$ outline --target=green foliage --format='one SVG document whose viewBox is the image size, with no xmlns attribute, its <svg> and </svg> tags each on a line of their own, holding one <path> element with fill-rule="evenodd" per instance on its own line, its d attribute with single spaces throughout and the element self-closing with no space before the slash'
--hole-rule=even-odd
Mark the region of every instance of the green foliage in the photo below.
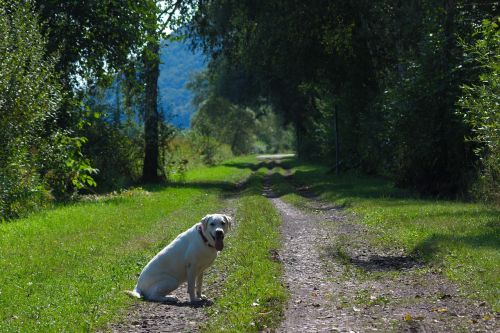
<svg viewBox="0 0 500 333">
<path fill-rule="evenodd" d="M 385 155 L 393 151 L 392 160 L 385 158 L 398 185 L 418 190 L 421 193 L 435 195 L 449 195 L 464 194 L 470 185 L 473 159 L 470 146 L 463 140 L 468 131 L 455 114 L 455 104 L 460 94 L 459 86 L 465 78 L 466 72 L 462 70 L 460 65 L 463 61 L 454 33 L 467 34 L 469 27 L 453 5 L 446 4 L 442 6 L 431 4 L 422 6 L 423 13 L 415 15 L 412 19 L 414 27 L 417 31 L 418 49 L 408 48 L 400 48 L 400 60 L 396 63 L 397 67 L 387 73 L 381 81 L 384 94 L 378 97 L 377 111 L 382 115 L 384 136 L 388 143 L 383 147 Z M 470 19 L 472 12 L 464 15 Z"/>
<path fill-rule="evenodd" d="M 83 152 L 88 159 L 93 167 L 99 170 L 97 174 L 93 176 L 97 184 L 96 190 L 100 192 L 116 189 L 124 188 L 138 181 L 140 177 L 142 169 L 143 148 L 144 144 L 140 126 L 132 122 L 128 122 L 125 124 L 113 124 L 110 120 L 110 116 L 107 108 L 98 108 L 102 113 L 101 117 L 92 120 L 92 124 L 85 129 L 84 134 L 88 141 L 83 147 Z"/>
<path fill-rule="evenodd" d="M 253 111 L 247 108 L 242 109 L 223 98 L 215 97 L 210 97 L 201 104 L 192 119 L 192 127 L 194 131 L 205 137 L 211 137 L 221 143 L 229 145 L 234 154 L 244 154 L 250 152 L 253 138 L 255 123 L 255 115 Z"/>
<path fill-rule="evenodd" d="M 281 120 L 267 103 L 254 103 L 250 105 L 242 104 L 243 96 L 239 96 L 226 86 L 230 84 L 227 80 L 237 74 L 226 67 L 227 62 L 219 62 L 208 70 L 196 76 L 188 86 L 195 94 L 193 102 L 197 109 L 196 113 L 193 115 L 191 123 L 193 135 L 199 143 L 201 152 L 205 157 L 206 163 L 213 163 L 212 158 L 221 147 L 228 146 L 233 154 L 237 155 L 291 150 L 293 139 L 290 128 L 283 129 Z M 241 103 L 236 103 L 231 100 L 239 100 Z"/>
<path fill-rule="evenodd" d="M 0 64 L 0 219 L 15 217 L 40 206 L 46 201 L 47 197 L 39 166 L 45 162 L 45 153 L 56 144 L 42 138 L 45 124 L 55 120 L 54 116 L 61 99 L 61 91 L 53 71 L 54 58 L 45 58 L 45 42 L 38 29 L 37 17 L 32 13 L 28 1 L 13 6 L 2 0 L 0 6 Z"/>
<path fill-rule="evenodd" d="M 255 153 L 279 153 L 292 152 L 294 149 L 294 135 L 292 126 L 288 125 L 288 126 L 283 125 L 283 121 L 280 116 L 275 113 L 269 106 L 262 106 L 260 113 L 255 122 L 255 141 L 252 150 Z"/>
<path fill-rule="evenodd" d="M 118 2 L 110 0 L 96 1 L 85 0 L 81 1 L 63 0 L 33 0 L 34 8 L 38 9 L 43 29 L 48 38 L 47 49 L 49 53 L 59 52 L 56 69 L 62 73 L 66 89 L 80 86 L 82 78 L 92 84 L 100 80 L 105 83 L 110 79 L 107 75 L 111 69 L 118 69 L 128 63 L 130 52 L 138 52 L 143 44 L 146 37 L 145 31 L 152 25 L 156 25 L 156 5 L 154 1 L 147 0 L 143 1 L 124 0 Z"/>
<path fill-rule="evenodd" d="M 39 31 L 38 18 L 32 11 L 31 2 L 27 1 L 15 6 L 0 1 L 0 85 L 0 165 L 0 218 L 4 219 L 19 216 L 46 204 L 53 198 L 68 198 L 80 189 L 96 185 L 91 175 L 98 171 L 90 166 L 89 160 L 82 155 L 82 146 L 87 140 L 83 137 L 75 136 L 73 131 L 59 129 L 56 124 L 60 120 L 58 116 L 64 95 L 54 70 L 56 59 L 46 53 L 46 41 Z M 78 126 L 85 126 L 83 119 Z"/>
<path fill-rule="evenodd" d="M 337 1 L 326 4 L 321 1 L 269 1 L 261 2 L 226 0 L 203 2 L 195 18 L 193 33 L 201 35 L 200 46 L 213 55 L 210 67 L 219 73 L 216 92 L 229 98 L 232 103 L 247 105 L 264 101 L 295 126 L 297 152 L 301 158 L 333 162 L 334 156 L 338 154 L 342 170 L 357 169 L 367 173 L 391 176 L 401 186 L 415 189 L 424 194 L 439 195 L 464 195 L 470 184 L 475 160 L 471 145 L 463 139 L 471 131 L 456 115 L 456 103 L 461 93 L 460 87 L 471 75 L 456 37 L 470 40 L 472 27 L 484 17 L 492 16 L 497 6 L 493 3 L 477 5 L 451 1 Z M 240 91 L 241 98 L 234 98 L 234 91 Z M 339 136 L 339 150 L 334 146 Z"/>
<path fill-rule="evenodd" d="M 481 27 L 476 30 L 476 34 L 480 36 L 473 45 L 464 45 L 470 59 L 480 67 L 479 83 L 462 86 L 463 95 L 459 101 L 461 108 L 460 113 L 467 124 L 471 126 L 473 133 L 471 140 L 477 143 L 479 147 L 474 151 L 479 157 L 482 164 L 479 181 L 476 188 L 478 198 L 500 205 L 500 84 L 500 32 L 499 27 L 500 19 L 496 17 L 494 21 L 484 20 Z"/>
<path fill-rule="evenodd" d="M 54 197 L 60 200 L 65 200 L 69 199 L 80 189 L 97 186 L 91 175 L 97 173 L 98 170 L 90 166 L 90 160 L 82 155 L 82 147 L 88 140 L 84 137 L 73 137 L 61 132 L 58 132 L 53 135 L 54 144 L 47 153 L 43 165 L 44 179 Z"/>
<path fill-rule="evenodd" d="M 232 157 L 233 155 L 229 146 L 218 141 L 213 136 L 205 136 L 195 131 L 190 130 L 177 133 L 175 137 L 170 141 L 164 151 L 168 165 L 164 166 L 169 168 L 165 174 L 176 177 L 182 174 L 184 170 L 201 165 L 214 165 Z"/>
<path fill-rule="evenodd" d="M 41 18 L 43 32 L 47 37 L 46 51 L 59 54 L 55 67 L 60 74 L 60 81 L 65 93 L 63 102 L 57 112 L 57 122 L 53 127 L 69 133 L 82 132 L 80 125 L 86 118 L 86 99 L 96 88 L 110 85 L 114 74 L 119 71 L 125 72 L 127 78 L 135 78 L 136 72 L 129 69 L 134 67 L 133 62 L 142 54 L 148 59 L 154 59 L 156 64 L 158 58 L 155 51 L 152 57 L 146 46 L 151 47 L 151 41 L 158 41 L 160 33 L 156 31 L 159 25 L 158 16 L 160 12 L 157 1 L 151 0 L 137 2 L 132 0 L 120 1 L 76 1 L 33 0 L 33 5 L 38 11 Z M 79 180 L 70 182 L 77 188 L 93 182 L 86 176 L 79 176 L 80 171 L 92 172 L 85 157 L 70 153 L 75 157 L 74 174 Z M 68 171 L 61 167 L 57 176 Z M 137 87 L 132 84 L 127 84 L 131 91 Z M 57 193 L 70 193 L 65 188 Z M 57 184 L 64 187 L 65 180 Z M 156 103 L 156 97 L 148 99 Z M 79 142 L 72 142 L 78 147 Z M 156 87 L 150 90 L 156 92 Z M 143 98 L 142 102 L 149 101 Z"/>
</svg>

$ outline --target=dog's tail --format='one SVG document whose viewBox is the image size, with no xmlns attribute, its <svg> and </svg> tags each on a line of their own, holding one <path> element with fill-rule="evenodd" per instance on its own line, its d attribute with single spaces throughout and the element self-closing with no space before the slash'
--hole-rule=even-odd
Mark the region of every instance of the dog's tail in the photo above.
<svg viewBox="0 0 500 333">
<path fill-rule="evenodd" d="M 123 291 L 128 295 L 132 297 L 140 299 L 141 297 L 142 299 L 142 295 L 137 291 L 137 289 L 132 290 L 134 291 L 128 290 Z"/>
</svg>

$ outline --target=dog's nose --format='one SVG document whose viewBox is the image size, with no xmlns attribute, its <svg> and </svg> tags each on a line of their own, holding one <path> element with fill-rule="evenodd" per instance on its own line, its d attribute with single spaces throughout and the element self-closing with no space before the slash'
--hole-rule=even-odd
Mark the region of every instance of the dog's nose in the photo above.
<svg viewBox="0 0 500 333">
<path fill-rule="evenodd" d="M 219 229 L 217 229 L 215 233 L 216 237 L 219 238 L 224 238 L 224 234 L 223 230 Z"/>
</svg>

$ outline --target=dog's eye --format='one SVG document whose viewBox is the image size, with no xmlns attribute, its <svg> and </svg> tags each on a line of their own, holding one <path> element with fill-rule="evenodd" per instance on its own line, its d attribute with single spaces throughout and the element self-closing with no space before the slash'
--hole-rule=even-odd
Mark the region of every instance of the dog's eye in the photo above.
<svg viewBox="0 0 500 333">
<path fill-rule="evenodd" d="M 221 224 L 224 225 L 227 223 L 223 221 L 222 220 Z"/>
<path fill-rule="evenodd" d="M 211 222 L 213 223 L 210 223 L 211 226 L 215 226 L 215 223 Z"/>
</svg>

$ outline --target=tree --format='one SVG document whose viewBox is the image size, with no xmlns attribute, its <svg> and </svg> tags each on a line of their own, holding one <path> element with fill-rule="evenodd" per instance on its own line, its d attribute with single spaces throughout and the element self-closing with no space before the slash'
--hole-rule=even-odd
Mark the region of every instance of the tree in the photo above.
<svg viewBox="0 0 500 333">
<path fill-rule="evenodd" d="M 14 6 L 3 0 L 0 1 L 0 71 L 0 220 L 17 216 L 24 212 L 42 205 L 47 191 L 41 170 L 47 159 L 55 157 L 50 152 L 56 147 L 53 134 L 45 141 L 42 137 L 45 124 L 54 121 L 56 112 L 62 97 L 61 89 L 54 70 L 55 57 L 45 58 L 46 43 L 39 30 L 38 17 L 34 15 L 28 1 Z"/>
<path fill-rule="evenodd" d="M 277 152 L 284 150 L 290 150 L 291 140 L 288 130 L 281 128 L 281 122 L 272 109 L 265 101 L 252 99 L 248 89 L 245 94 L 245 88 L 252 89 L 253 80 L 236 68 L 228 67 L 228 63 L 219 58 L 216 63 L 212 63 L 208 69 L 194 77 L 188 86 L 194 93 L 193 103 L 197 110 L 191 121 L 191 127 L 194 134 L 202 138 L 202 151 L 206 161 L 212 163 L 214 154 L 218 145 L 224 144 L 230 147 L 232 153 L 236 155 L 252 153 Z"/>
<path fill-rule="evenodd" d="M 255 113 L 249 108 L 241 108 L 231 103 L 222 97 L 210 96 L 201 104 L 192 120 L 192 126 L 193 130 L 198 132 L 205 136 L 209 136 L 221 143 L 227 144 L 235 155 L 250 153 L 253 147 L 255 128 L 256 124 Z"/>
<path fill-rule="evenodd" d="M 467 72 L 460 66 L 464 60 L 455 36 L 469 36 L 473 25 L 478 23 L 481 17 L 495 11 L 495 4 L 473 4 L 463 1 L 394 1 L 388 0 L 364 1 L 262 1 L 204 1 L 194 18 L 193 33 L 202 36 L 199 45 L 212 55 L 214 61 L 222 57 L 254 80 L 256 89 L 251 90 L 254 100 L 265 99 L 289 121 L 295 125 L 298 157 L 332 161 L 337 149 L 333 143 L 333 136 L 338 133 L 342 141 L 342 168 L 391 175 L 399 185 L 412 188 L 422 193 L 437 195 L 451 195 L 462 192 L 467 188 L 474 159 L 469 144 L 462 139 L 470 131 L 455 115 L 455 105 L 460 93 L 460 85 L 466 80 Z M 333 127 L 334 110 L 338 112 L 338 131 Z"/>
<path fill-rule="evenodd" d="M 157 179 L 156 173 L 158 156 L 158 138 L 157 85 L 159 61 L 158 59 L 160 28 L 158 20 L 162 14 L 158 6 L 164 1 L 157 2 L 153 0 L 137 1 L 133 0 L 119 1 L 108 0 L 102 1 L 85 0 L 81 1 L 72 1 L 38 0 L 36 3 L 44 20 L 44 31 L 49 35 L 48 52 L 57 52 L 61 54 L 55 69 L 62 73 L 62 83 L 69 95 L 63 104 L 58 121 L 60 127 L 72 129 L 82 116 L 80 106 L 86 91 L 91 90 L 96 85 L 106 86 L 110 84 L 112 75 L 125 67 L 131 69 L 130 63 L 140 55 L 144 70 L 145 94 L 144 99 L 145 139 L 146 143 L 144 163 L 144 181 Z M 126 77 L 136 79 L 135 74 L 128 73 Z"/>
<path fill-rule="evenodd" d="M 160 118 L 158 108 L 158 89 L 159 67 L 159 40 L 154 39 L 148 42 L 148 43 L 142 55 L 143 59 L 145 87 L 144 102 L 144 132 L 145 144 L 143 170 L 142 177 L 142 181 L 147 182 L 157 182 L 159 179 L 158 169 L 159 171 L 159 126 Z"/>
<path fill-rule="evenodd" d="M 144 41 L 144 37 L 151 26 L 156 24 L 156 4 L 151 0 L 138 1 L 132 0 L 115 1 L 111 0 L 84 0 L 80 1 L 68 0 L 34 0 L 35 6 L 38 10 L 42 24 L 42 33 L 48 36 L 47 49 L 48 54 L 59 54 L 55 69 L 62 74 L 63 85 L 67 90 L 81 87 L 82 80 L 91 85 L 101 80 L 109 84 L 108 75 L 121 69 L 128 63 L 131 54 L 136 54 L 141 51 Z"/>
<path fill-rule="evenodd" d="M 500 112 L 499 108 L 500 102 L 500 32 L 499 28 L 500 20 L 497 18 L 492 20 L 483 20 L 481 27 L 477 28 L 475 34 L 481 37 L 473 43 L 464 45 L 469 60 L 480 68 L 479 81 L 471 84 L 464 84 L 462 88 L 463 94 L 459 101 L 460 108 L 459 113 L 465 122 L 471 126 L 473 132 L 470 139 L 478 145 L 475 151 L 481 162 L 479 178 L 476 194 L 479 198 L 500 205 Z"/>
<path fill-rule="evenodd" d="M 160 118 L 157 105 L 157 82 L 159 75 L 159 52 L 161 39 L 168 39 L 169 33 L 186 21 L 196 1 L 186 0 L 153 0 L 137 1 L 133 0 L 117 1 L 111 0 L 97 1 L 91 0 L 77 1 L 35 0 L 44 21 L 44 32 L 49 35 L 48 52 L 59 52 L 61 55 L 55 69 L 62 72 L 63 85 L 71 98 L 66 99 L 59 117 L 59 126 L 72 129 L 81 117 L 79 107 L 84 95 L 82 91 L 97 84 L 105 86 L 110 84 L 111 75 L 127 67 L 127 78 L 137 80 L 136 74 L 131 71 L 130 60 L 137 60 L 141 63 L 140 68 L 144 92 L 143 107 L 145 150 L 142 177 L 144 181 L 156 181 L 160 178 L 158 174 L 158 129 Z M 130 87 L 130 83 L 124 85 Z"/>
<path fill-rule="evenodd" d="M 146 182 L 156 182 L 160 180 L 159 171 L 159 131 L 160 117 L 158 109 L 158 85 L 160 58 L 160 48 L 161 40 L 167 40 L 172 37 L 168 31 L 173 31 L 178 29 L 189 20 L 190 14 L 195 5 L 195 1 L 187 0 L 178 0 L 166 1 L 160 0 L 155 2 L 155 24 L 150 25 L 147 31 L 147 43 L 142 55 L 145 89 L 144 121 L 145 151 L 142 180 Z"/>
</svg>

